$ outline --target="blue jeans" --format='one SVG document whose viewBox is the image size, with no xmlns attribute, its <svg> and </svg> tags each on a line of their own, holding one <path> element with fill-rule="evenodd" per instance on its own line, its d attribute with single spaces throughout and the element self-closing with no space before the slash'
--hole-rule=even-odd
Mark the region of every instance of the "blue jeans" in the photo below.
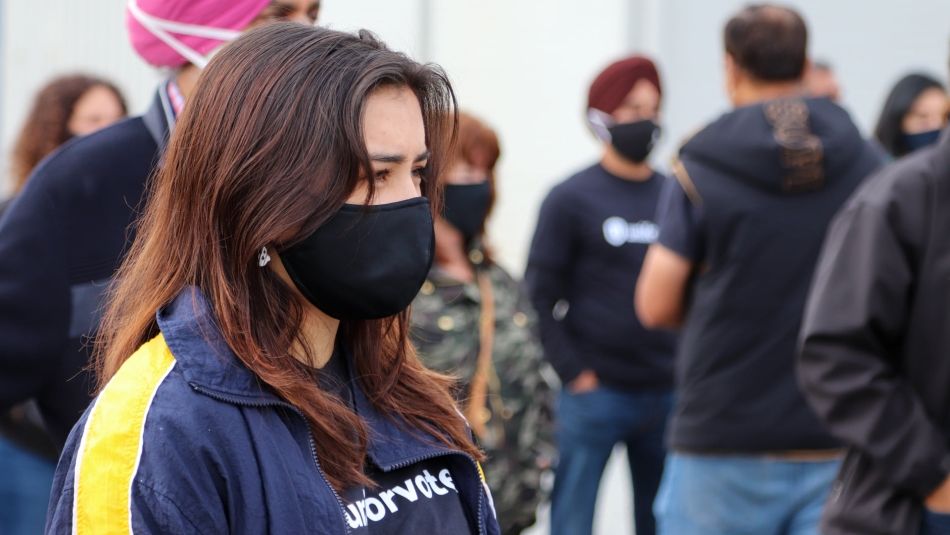
<svg viewBox="0 0 950 535">
<path fill-rule="evenodd" d="M 920 531 L 920 535 L 950 535 L 950 514 L 932 512 L 924 508 Z"/>
<path fill-rule="evenodd" d="M 7 535 L 35 535 L 43 532 L 55 468 L 55 463 L 24 450 L 5 439 L 0 438 L 0 533 Z"/>
<path fill-rule="evenodd" d="M 593 391 L 579 394 L 562 391 L 557 402 L 559 462 L 556 470 L 552 500 L 551 535 L 589 535 L 592 529 L 597 493 L 604 468 L 615 445 L 620 442 L 625 443 L 634 487 L 633 512 L 637 535 L 653 535 L 655 527 L 652 511 L 652 503 L 661 478 L 665 453 L 663 442 L 666 423 L 672 404 L 672 394 L 668 392 L 644 393 L 631 393 L 602 386 Z"/>
<path fill-rule="evenodd" d="M 655 509 L 659 533 L 663 535 L 817 535 L 822 510 L 839 465 L 839 460 L 819 461 L 796 461 L 758 456 L 721 456 L 672 453 L 668 458 L 660 490 L 656 498 Z"/>
</svg>

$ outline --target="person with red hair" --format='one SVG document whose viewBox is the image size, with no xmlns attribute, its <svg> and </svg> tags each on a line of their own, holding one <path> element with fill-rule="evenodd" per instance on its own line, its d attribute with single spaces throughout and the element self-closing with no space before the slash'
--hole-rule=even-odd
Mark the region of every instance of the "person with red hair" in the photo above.
<svg viewBox="0 0 950 535">
<path fill-rule="evenodd" d="M 460 378 L 454 392 L 489 460 L 484 467 L 503 535 L 516 535 L 535 523 L 537 506 L 548 497 L 542 483 L 556 455 L 553 440 L 553 372 L 542 359 L 541 345 L 537 337 L 537 320 L 520 283 L 495 261 L 486 244 L 486 223 L 497 193 L 495 168 L 502 151 L 495 131 L 472 114 L 459 113 L 459 137 L 445 174 L 444 211 L 435 221 L 435 260 L 418 296 L 413 300 L 411 334 L 425 366 Z"/>
<path fill-rule="evenodd" d="M 587 109 L 588 126 L 604 146 L 600 161 L 558 184 L 543 201 L 529 256 L 526 277 L 531 298 L 539 316 L 542 342 L 546 358 L 553 364 L 564 385 L 557 405 L 559 461 L 555 477 L 552 508 L 552 535 L 591 533 L 597 491 L 602 473 L 615 444 L 625 443 L 634 486 L 634 518 L 638 535 L 655 533 L 651 506 L 660 480 L 664 457 L 663 436 L 672 398 L 672 358 L 675 340 L 671 333 L 648 331 L 639 322 L 629 301 L 647 248 L 657 237 L 656 207 L 669 179 L 651 167 L 647 159 L 660 134 L 659 116 L 662 88 L 654 62 L 642 56 L 632 56 L 611 64 L 598 75 L 590 86 Z"/>
</svg>

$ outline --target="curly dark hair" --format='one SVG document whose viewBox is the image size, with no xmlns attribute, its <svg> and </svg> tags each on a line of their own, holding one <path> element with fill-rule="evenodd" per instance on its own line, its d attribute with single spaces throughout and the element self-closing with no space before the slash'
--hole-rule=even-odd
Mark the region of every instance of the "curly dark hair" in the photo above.
<svg viewBox="0 0 950 535">
<path fill-rule="evenodd" d="M 68 124 L 77 102 L 86 92 L 95 87 L 103 87 L 113 92 L 118 100 L 124 116 L 127 112 L 127 105 L 120 91 L 109 81 L 92 76 L 81 74 L 73 74 L 54 78 L 37 93 L 31 108 L 13 148 L 12 157 L 12 173 L 14 181 L 14 191 L 19 192 L 25 184 L 28 177 L 36 165 L 46 156 L 73 136 L 68 129 Z"/>
</svg>

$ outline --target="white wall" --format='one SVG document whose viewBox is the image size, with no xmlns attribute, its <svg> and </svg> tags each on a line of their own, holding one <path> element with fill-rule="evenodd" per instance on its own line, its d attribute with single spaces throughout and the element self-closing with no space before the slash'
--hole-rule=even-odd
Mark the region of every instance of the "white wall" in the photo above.
<svg viewBox="0 0 950 535">
<path fill-rule="evenodd" d="M 1 0 L 4 11 L 2 33 L 2 78 L 4 85 L 1 102 L 3 122 L 0 126 L 0 139 L 7 146 L 15 135 L 31 103 L 32 94 L 53 76 L 76 71 L 85 71 L 112 79 L 126 95 L 134 114 L 143 111 L 147 105 L 151 90 L 161 75 L 139 60 L 128 44 L 124 28 L 123 0 L 46 0 L 39 2 L 32 0 Z"/>
<path fill-rule="evenodd" d="M 727 109 L 721 77 L 721 28 L 728 16 L 746 2 L 742 0 L 441 0 L 324 0 L 321 22 L 339 29 L 370 28 L 395 48 L 443 65 L 453 80 L 461 105 L 497 127 L 505 147 L 499 175 L 501 194 L 491 229 L 502 262 L 520 272 L 533 229 L 538 205 L 551 185 L 597 157 L 597 148 L 582 123 L 586 86 L 601 67 L 634 48 L 653 53 L 659 61 L 665 86 L 664 118 L 665 138 L 653 161 L 664 168 L 677 141 L 699 125 Z M 81 69 L 111 77 L 126 91 L 134 111 L 143 110 L 160 75 L 139 62 L 126 43 L 122 13 L 124 0 L 2 0 L 0 73 L 0 150 L 5 156 L 35 89 L 54 74 Z M 919 68 L 945 79 L 950 46 L 950 2 L 939 0 L 896 2 L 888 0 L 790 0 L 804 13 L 812 32 L 812 53 L 835 64 L 843 86 L 845 102 L 862 128 L 867 132 L 890 85 L 904 72 Z"/>
</svg>

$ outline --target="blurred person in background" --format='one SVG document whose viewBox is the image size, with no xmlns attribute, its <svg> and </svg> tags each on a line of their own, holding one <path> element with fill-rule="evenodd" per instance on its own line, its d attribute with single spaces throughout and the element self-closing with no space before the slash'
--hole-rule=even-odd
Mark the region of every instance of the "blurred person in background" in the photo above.
<svg viewBox="0 0 950 535">
<path fill-rule="evenodd" d="M 606 464 L 616 443 L 625 443 L 634 488 L 633 511 L 637 534 L 648 535 L 655 531 L 651 506 L 661 475 L 664 456 L 663 437 L 672 399 L 672 361 L 675 343 L 673 334 L 646 330 L 638 321 L 629 300 L 648 245 L 656 239 L 655 209 L 668 178 L 653 169 L 647 159 L 660 134 L 659 115 L 662 92 L 659 75 L 653 61 L 638 55 L 613 62 L 597 76 L 589 88 L 587 108 L 588 124 L 603 146 L 601 160 L 554 187 L 542 204 L 528 259 L 526 279 L 539 320 L 544 352 L 563 382 L 557 406 L 557 438 L 559 457 L 553 492 L 551 525 L 553 535 L 582 535 L 591 533 L 598 488 Z"/>
<path fill-rule="evenodd" d="M 281 22 L 249 31 L 210 62 L 176 128 L 139 223 L 139 234 L 119 272 L 97 340 L 100 393 L 71 433 L 58 468 L 47 532 L 53 534 L 83 533 L 399 535 L 403 534 L 500 535 L 492 503 L 478 460 L 483 458 L 451 394 L 452 379 L 422 366 L 410 341 L 409 306 L 423 283 L 434 256 L 433 218 L 439 207 L 440 179 L 455 135 L 453 90 L 443 70 L 391 50 L 366 30 L 353 34 Z"/>
<path fill-rule="evenodd" d="M 799 379 L 807 399 L 830 431 L 849 446 L 823 516 L 822 532 L 829 535 L 904 534 L 939 535 L 950 533 L 950 307 L 950 243 L 946 238 L 950 223 L 950 133 L 945 128 L 938 143 L 895 162 L 868 180 L 836 217 L 828 233 L 812 287 L 801 335 L 802 345 L 798 366 Z"/>
<path fill-rule="evenodd" d="M 818 98 L 828 98 L 834 102 L 840 103 L 841 95 L 841 91 L 837 76 L 831 64 L 824 61 L 815 61 L 810 63 L 808 68 L 804 77 L 804 85 L 807 95 Z"/>
<path fill-rule="evenodd" d="M 126 103 L 118 89 L 110 81 L 83 74 L 73 74 L 55 78 L 44 86 L 36 95 L 16 141 L 12 154 L 13 196 L 23 189 L 29 176 L 40 161 L 72 138 L 86 135 L 124 118 L 127 112 Z M 35 402 L 30 401 L 18 405 L 0 415 L 0 486 L 0 532 L 9 535 L 30 535 L 42 532 L 58 453 L 45 428 Z M 6 210 L 12 198 L 0 204 L 0 214 Z"/>
<path fill-rule="evenodd" d="M 497 194 L 495 168 L 501 152 L 496 132 L 474 117 L 462 112 L 459 118 L 459 139 L 444 177 L 444 216 L 435 220 L 435 262 L 412 307 L 412 336 L 424 365 L 460 379 L 455 393 L 487 458 L 484 466 L 503 534 L 517 534 L 535 523 L 536 509 L 547 494 L 542 488 L 542 476 L 551 470 L 556 451 L 553 439 L 553 395 L 557 382 L 544 360 L 537 336 L 537 319 L 519 283 L 495 262 L 486 246 L 485 227 Z"/>
<path fill-rule="evenodd" d="M 34 397 L 58 448 L 88 403 L 92 386 L 87 372 L 89 338 L 96 333 L 102 299 L 134 233 L 132 226 L 150 175 L 159 160 L 168 135 L 209 56 L 248 27 L 288 18 L 310 24 L 320 4 L 301 0 L 129 0 L 126 24 L 133 49 L 150 65 L 172 70 L 172 77 L 161 83 L 145 115 L 126 120 L 69 143 L 44 162 L 33 174 L 0 223 L 0 353 L 0 411 Z"/>
<path fill-rule="evenodd" d="M 666 535 L 801 535 L 816 533 L 821 510 L 839 465 L 840 443 L 829 435 L 806 403 L 795 380 L 796 341 L 809 284 L 828 223 L 856 187 L 881 164 L 879 153 L 861 134 L 845 110 L 826 98 L 803 98 L 801 81 L 807 66 L 807 26 L 793 9 L 775 5 L 752 5 L 738 12 L 726 25 L 724 35 L 727 91 L 735 108 L 693 135 L 681 148 L 674 169 L 678 183 L 668 190 L 661 208 L 659 237 L 646 256 L 635 298 L 637 311 L 645 326 L 682 328 L 676 363 L 676 401 L 668 437 L 669 455 L 655 506 L 659 532 Z"/>
<path fill-rule="evenodd" d="M 83 74 L 74 74 L 54 78 L 37 93 L 20 133 L 15 142 L 12 154 L 12 174 L 14 195 L 23 189 L 29 176 L 40 161 L 73 137 L 84 136 L 120 120 L 127 115 L 127 105 L 119 90 L 110 81 Z"/>
<path fill-rule="evenodd" d="M 822 519 L 822 532 L 831 535 L 856 535 L 865 533 L 939 535 L 950 533 L 950 389 L 950 360 L 950 315 L 945 297 L 950 290 L 950 247 L 943 237 L 950 226 L 950 129 L 945 127 L 936 143 L 882 169 L 859 189 L 831 224 L 816 271 L 801 332 L 798 377 L 807 399 L 830 431 L 849 447 Z"/>
<path fill-rule="evenodd" d="M 899 158 L 916 150 L 936 143 L 941 131 L 947 124 L 948 110 L 948 97 L 945 87 L 936 79 L 925 74 L 914 73 L 905 76 L 897 82 L 888 95 L 875 128 L 874 137 L 891 157 Z"/>
</svg>

